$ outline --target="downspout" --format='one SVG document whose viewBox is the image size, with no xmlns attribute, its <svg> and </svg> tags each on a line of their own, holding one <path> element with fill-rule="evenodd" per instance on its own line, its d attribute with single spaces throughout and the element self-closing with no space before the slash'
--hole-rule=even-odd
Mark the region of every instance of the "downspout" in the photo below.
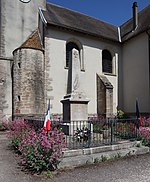
<svg viewBox="0 0 150 182">
<path fill-rule="evenodd" d="M 119 42 L 123 42 L 121 40 L 121 36 L 120 27 L 118 27 L 118 36 Z"/>
<path fill-rule="evenodd" d="M 14 120 L 14 86 L 13 88 L 14 84 L 14 62 L 11 67 L 11 72 L 12 86 L 12 120 Z"/>
<path fill-rule="evenodd" d="M 42 8 L 40 6 L 39 8 L 39 12 L 41 19 L 46 26 L 47 24 L 47 22 L 42 12 Z"/>
<path fill-rule="evenodd" d="M 149 35 L 149 45 L 148 46 L 149 46 L 149 92 L 150 92 L 150 35 Z M 150 103 L 150 98 L 149 98 L 149 103 Z M 150 97 L 150 96 L 149 96 Z"/>
<path fill-rule="evenodd" d="M 149 92 L 150 92 L 150 33 L 148 32 L 148 30 L 146 32 L 148 36 L 148 47 L 149 47 L 148 51 L 149 50 Z M 149 98 L 149 103 L 150 103 L 150 98 Z M 150 97 L 150 96 L 149 96 Z"/>
<path fill-rule="evenodd" d="M 44 78 L 45 81 L 44 82 L 45 87 L 44 85 L 44 94 L 46 97 L 44 100 L 44 106 L 45 110 L 47 106 L 46 107 L 47 103 L 46 105 L 47 102 L 47 98 L 46 100 L 47 96 L 47 81 L 45 80 L 47 80 L 46 76 L 47 78 L 46 73 L 47 75 L 46 66 L 46 62 L 45 64 L 46 60 L 45 55 L 44 53 L 44 71 L 45 69 Z M 39 7 L 39 18 L 41 18 L 42 23 L 43 21 L 43 25 L 46 25 L 45 26 L 44 28 L 44 26 L 43 26 L 42 30 L 43 28 L 43 39 L 42 37 L 43 41 L 43 47 L 45 47 L 44 41 L 45 42 L 44 38 L 45 36 L 44 37 L 45 32 L 45 28 L 46 27 L 48 27 L 47 26 L 47 22 L 43 14 L 42 9 L 43 8 Z"/>
</svg>

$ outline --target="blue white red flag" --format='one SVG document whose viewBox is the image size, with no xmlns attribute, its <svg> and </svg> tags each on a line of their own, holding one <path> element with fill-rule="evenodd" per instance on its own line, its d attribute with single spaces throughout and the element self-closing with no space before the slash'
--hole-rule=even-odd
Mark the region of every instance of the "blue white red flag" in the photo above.
<svg viewBox="0 0 150 182">
<path fill-rule="evenodd" d="M 45 118 L 44 125 L 44 129 L 45 127 L 46 131 L 50 131 L 50 123 L 51 125 L 50 120 L 50 100 L 49 100 L 47 112 Z"/>
</svg>

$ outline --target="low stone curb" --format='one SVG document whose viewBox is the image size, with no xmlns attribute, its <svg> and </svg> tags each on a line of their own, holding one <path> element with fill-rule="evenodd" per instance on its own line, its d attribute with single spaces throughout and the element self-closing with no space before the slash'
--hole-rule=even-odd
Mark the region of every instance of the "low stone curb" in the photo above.
<svg viewBox="0 0 150 182">
<path fill-rule="evenodd" d="M 67 150 L 62 152 L 64 153 L 63 155 L 64 159 L 66 157 L 71 157 L 83 155 L 88 155 L 96 153 L 105 152 L 109 151 L 116 150 L 124 149 L 136 146 L 142 142 L 138 141 L 134 141 L 132 142 L 123 142 L 119 144 L 112 145 L 108 145 L 90 148 L 79 149 L 73 150 Z"/>
<path fill-rule="evenodd" d="M 133 142 L 131 142 L 129 143 L 109 146 L 105 146 L 96 148 L 82 149 L 69 151 L 65 152 L 65 156 L 61 162 L 58 167 L 59 169 L 64 168 L 70 168 L 80 166 L 82 166 L 86 164 L 89 164 L 101 162 L 108 160 L 122 158 L 128 156 L 144 154 L 148 153 L 150 151 L 149 147 L 142 146 L 140 147 L 136 147 L 135 144 L 137 143 Z"/>
</svg>

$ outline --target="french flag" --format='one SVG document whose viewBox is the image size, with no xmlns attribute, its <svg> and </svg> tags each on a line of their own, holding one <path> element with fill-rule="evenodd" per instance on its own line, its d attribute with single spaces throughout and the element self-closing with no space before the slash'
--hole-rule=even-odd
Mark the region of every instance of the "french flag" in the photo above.
<svg viewBox="0 0 150 182">
<path fill-rule="evenodd" d="M 50 131 L 50 123 L 51 125 L 50 120 L 50 100 L 49 100 L 47 112 L 45 118 L 44 124 L 44 128 L 45 128 L 47 132 Z"/>
</svg>

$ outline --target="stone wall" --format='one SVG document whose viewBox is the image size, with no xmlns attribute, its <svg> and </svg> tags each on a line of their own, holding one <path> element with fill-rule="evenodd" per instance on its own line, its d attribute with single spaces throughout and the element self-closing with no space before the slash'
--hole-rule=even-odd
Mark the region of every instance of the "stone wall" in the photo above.
<svg viewBox="0 0 150 182">
<path fill-rule="evenodd" d="M 4 27 L 5 24 L 4 23 L 6 20 L 4 12 L 4 9 L 2 9 L 2 4 L 1 0 L 0 1 L 0 57 L 5 57 L 5 37 L 4 39 L 5 35 L 4 37 L 5 33 L 5 25 Z"/>
<path fill-rule="evenodd" d="M 8 119 L 11 118 L 12 112 L 12 93 L 11 95 L 12 89 L 12 80 L 11 69 L 13 61 L 12 60 L 8 60 L 3 58 L 0 58 L 0 121 L 4 119 Z"/>
<path fill-rule="evenodd" d="M 104 84 L 98 75 L 97 76 L 97 113 L 100 115 L 105 115 L 106 113 L 106 88 Z"/>
<path fill-rule="evenodd" d="M 39 50 L 32 49 L 26 48 L 22 48 L 24 49 L 17 49 L 14 53 L 14 57 L 13 78 L 13 115 L 16 116 L 34 116 L 38 117 L 39 115 L 43 115 L 45 111 L 44 88 L 44 58 L 43 51 Z"/>
<path fill-rule="evenodd" d="M 97 109 L 98 109 L 97 113 L 100 115 L 102 115 L 108 117 L 112 117 L 114 113 L 113 112 L 113 87 L 112 85 L 107 78 L 108 77 L 106 77 L 102 75 L 98 75 L 97 73 Z"/>
</svg>

